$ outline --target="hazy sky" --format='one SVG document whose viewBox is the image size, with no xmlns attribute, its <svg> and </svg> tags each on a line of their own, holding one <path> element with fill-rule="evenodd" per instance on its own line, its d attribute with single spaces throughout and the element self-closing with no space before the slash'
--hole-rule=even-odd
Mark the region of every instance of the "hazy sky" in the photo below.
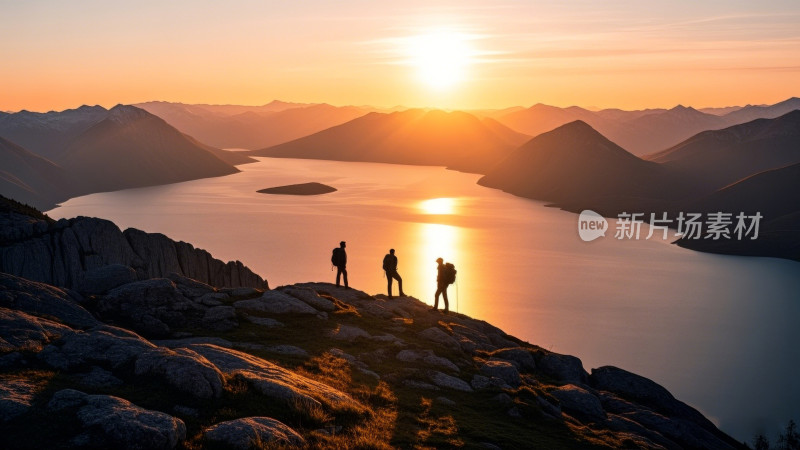
<svg viewBox="0 0 800 450">
<path fill-rule="evenodd" d="M 697 107 L 776 102 L 800 93 L 800 1 L 532 1 L 406 0 L 399 2 L 349 0 L 329 1 L 112 1 L 76 0 L 70 1 L 0 0 L 0 111 L 65 109 L 83 104 L 109 105 L 157 100 L 203 103 L 265 104 L 271 100 L 386 106 L 396 105 L 459 108 L 500 107 L 538 103 L 625 108 L 670 107 L 680 103 Z M 429 50 L 425 36 L 446 35 L 458 41 L 458 61 L 418 54 Z M 454 66 L 457 74 L 437 88 L 425 81 L 423 64 Z"/>
</svg>

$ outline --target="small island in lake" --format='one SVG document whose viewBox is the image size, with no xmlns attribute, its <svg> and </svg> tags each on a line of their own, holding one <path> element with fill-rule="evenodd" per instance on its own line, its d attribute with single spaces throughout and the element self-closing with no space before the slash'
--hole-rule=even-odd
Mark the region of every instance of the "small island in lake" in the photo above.
<svg viewBox="0 0 800 450">
<path fill-rule="evenodd" d="M 259 193 L 289 195 L 319 195 L 337 191 L 336 188 L 316 182 L 308 182 L 310 183 L 305 183 L 273 187 L 258 190 Z"/>
</svg>

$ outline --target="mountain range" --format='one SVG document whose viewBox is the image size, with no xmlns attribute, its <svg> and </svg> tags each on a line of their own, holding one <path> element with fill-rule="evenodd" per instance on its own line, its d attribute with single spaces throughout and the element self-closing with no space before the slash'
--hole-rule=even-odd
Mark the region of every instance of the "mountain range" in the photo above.
<svg viewBox="0 0 800 450">
<path fill-rule="evenodd" d="M 623 148 L 636 155 L 644 155 L 669 148 L 702 131 L 720 129 L 754 120 L 758 118 L 774 118 L 800 108 L 800 98 L 793 97 L 782 102 L 767 106 L 752 106 L 724 108 L 725 114 L 715 114 L 680 105 L 668 110 L 658 109 L 627 111 L 616 109 L 606 109 L 598 111 L 592 111 L 575 106 L 564 108 L 538 104 L 528 108 L 494 116 L 500 122 L 517 131 L 534 136 L 576 120 L 582 120 Z"/>
<path fill-rule="evenodd" d="M 499 161 L 530 137 L 516 132 L 489 118 L 479 118 L 471 114 L 459 111 L 447 112 L 440 110 L 411 109 L 392 113 L 373 112 L 348 122 L 290 142 L 251 152 L 251 156 L 260 156 L 378 162 L 402 164 L 443 166 L 462 171 L 479 173 L 487 167 Z"/>
<path fill-rule="evenodd" d="M 3 163 L 1 193 L 42 208 L 48 208 L 73 196 L 102 191 L 163 184 L 234 173 L 238 171 L 233 165 L 253 161 L 245 155 L 226 152 L 200 143 L 170 126 L 162 119 L 134 106 L 118 105 L 109 110 L 96 106 L 58 112 L 38 113 L 22 112 L 0 116 L 0 159 Z"/>
<path fill-rule="evenodd" d="M 731 239 L 705 244 L 705 238 L 696 241 L 680 240 L 683 246 L 737 254 L 736 249 L 747 248 L 746 254 L 789 257 L 800 261 L 800 199 L 796 198 L 800 188 L 800 171 L 800 110 L 773 119 L 760 119 L 719 130 L 705 131 L 670 149 L 642 158 L 630 154 L 582 121 L 573 122 L 536 137 L 513 152 L 504 160 L 488 170 L 478 184 L 500 189 L 520 196 L 553 202 L 558 206 L 574 212 L 591 209 L 607 216 L 615 216 L 623 212 L 657 213 L 667 212 L 671 218 L 680 212 L 729 212 L 735 216 L 741 212 L 752 214 L 759 212 L 763 215 L 762 230 L 766 238 L 745 244 Z"/>
<path fill-rule="evenodd" d="M 250 107 L 233 105 L 190 105 L 178 103 L 158 102 L 148 102 L 135 105 L 162 118 L 177 129 L 209 145 L 221 148 L 237 148 L 254 150 L 290 141 L 346 122 L 371 112 L 366 108 L 351 106 L 337 107 L 326 104 L 300 104 L 274 101 L 266 105 Z"/>
</svg>

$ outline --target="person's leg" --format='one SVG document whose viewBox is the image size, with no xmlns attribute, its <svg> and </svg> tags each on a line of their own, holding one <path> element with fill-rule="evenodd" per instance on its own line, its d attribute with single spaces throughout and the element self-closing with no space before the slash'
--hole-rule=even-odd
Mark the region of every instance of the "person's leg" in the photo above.
<svg viewBox="0 0 800 450">
<path fill-rule="evenodd" d="M 442 295 L 444 303 L 444 311 L 446 314 L 449 310 L 449 305 L 447 291 L 447 286 L 445 285 L 442 291 Z"/>
<path fill-rule="evenodd" d="M 340 285 L 340 279 L 342 272 L 342 268 L 337 266 L 336 282 L 336 286 L 339 287 Z"/>
<path fill-rule="evenodd" d="M 433 306 L 432 309 L 434 309 L 434 310 L 438 308 L 439 297 L 442 291 L 441 290 L 440 286 L 437 286 L 437 290 L 435 294 L 435 301 Z"/>
<path fill-rule="evenodd" d="M 392 298 L 392 291 L 393 277 L 391 273 L 392 272 L 386 271 L 386 272 L 388 297 Z"/>
<path fill-rule="evenodd" d="M 348 276 L 346 268 L 344 268 L 342 269 L 344 284 L 345 288 L 347 288 L 349 287 L 348 280 Z"/>
<path fill-rule="evenodd" d="M 394 276 L 398 282 L 399 295 L 401 296 L 405 296 L 402 285 L 402 279 L 396 271 L 394 272 Z"/>
</svg>

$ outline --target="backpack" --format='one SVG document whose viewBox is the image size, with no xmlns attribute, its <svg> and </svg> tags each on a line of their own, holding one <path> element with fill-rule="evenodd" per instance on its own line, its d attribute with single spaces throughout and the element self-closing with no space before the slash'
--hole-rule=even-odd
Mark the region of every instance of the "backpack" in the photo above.
<svg viewBox="0 0 800 450">
<path fill-rule="evenodd" d="M 338 267 L 343 264 L 343 256 L 341 247 L 337 247 L 333 249 L 331 258 L 331 262 L 334 266 Z"/>
<path fill-rule="evenodd" d="M 390 269 L 390 255 L 388 254 L 384 257 L 383 262 L 383 270 L 385 271 L 389 271 Z"/>
<path fill-rule="evenodd" d="M 443 272 L 443 281 L 449 285 L 455 283 L 456 279 L 456 275 L 457 271 L 452 263 L 446 263 L 445 268 Z"/>
</svg>

